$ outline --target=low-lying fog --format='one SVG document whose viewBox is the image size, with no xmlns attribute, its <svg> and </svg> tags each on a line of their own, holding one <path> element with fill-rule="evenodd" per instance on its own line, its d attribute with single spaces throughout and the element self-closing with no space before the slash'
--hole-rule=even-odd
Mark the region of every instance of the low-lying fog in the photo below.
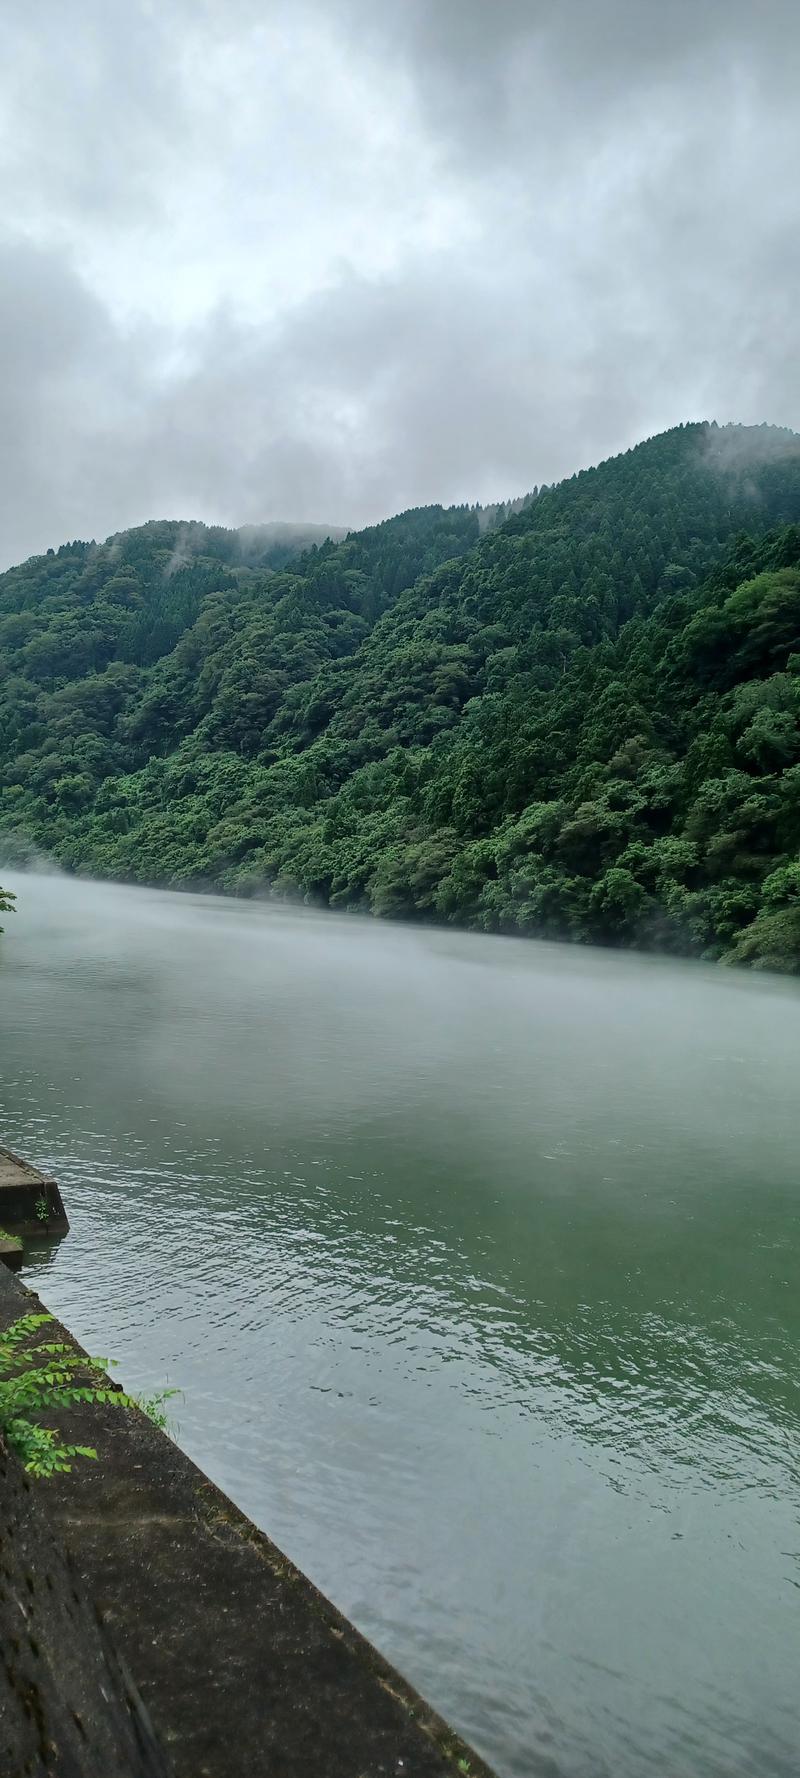
<svg viewBox="0 0 800 1778">
<path fill-rule="evenodd" d="M 29 1278 L 88 1344 L 116 1356 L 130 1385 L 179 1384 L 180 1441 L 494 1762 L 502 1777 L 637 1778 L 650 1766 L 682 1778 L 795 1771 L 798 1555 L 792 1468 L 798 1453 L 799 985 L 684 963 L 409 928 L 278 907 L 17 874 L 18 910 L 0 943 L 0 1139 L 58 1172 L 74 1228 L 67 1242 L 37 1260 Z"/>
</svg>

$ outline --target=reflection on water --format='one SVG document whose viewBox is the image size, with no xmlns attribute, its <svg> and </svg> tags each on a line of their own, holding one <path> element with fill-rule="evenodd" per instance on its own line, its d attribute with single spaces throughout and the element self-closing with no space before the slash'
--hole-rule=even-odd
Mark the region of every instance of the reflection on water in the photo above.
<svg viewBox="0 0 800 1778">
<path fill-rule="evenodd" d="M 797 1088 L 800 994 L 794 984 L 641 959 L 393 928 L 301 912 L 26 877 L 0 960 L 0 1137 L 59 1175 L 74 1228 L 68 1242 L 35 1258 L 32 1282 L 89 1346 L 116 1354 L 129 1385 L 179 1384 L 181 1443 L 509 1778 L 635 1778 L 653 1769 L 677 1778 L 781 1778 L 797 1772 L 800 1540 L 798 1523 L 800 1111 Z"/>
</svg>

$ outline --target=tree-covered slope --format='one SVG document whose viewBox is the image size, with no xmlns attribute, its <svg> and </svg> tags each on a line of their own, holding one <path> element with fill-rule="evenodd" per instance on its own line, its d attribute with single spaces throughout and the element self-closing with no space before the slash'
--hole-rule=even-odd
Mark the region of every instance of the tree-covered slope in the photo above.
<svg viewBox="0 0 800 1778">
<path fill-rule="evenodd" d="M 162 526 L 127 534 L 101 551 L 78 545 L 0 577 L 0 824 L 17 847 L 32 839 L 72 867 L 145 881 L 298 892 L 323 902 L 500 930 L 674 949 L 800 969 L 800 440 L 771 428 L 681 427 L 549 490 L 483 537 L 477 510 L 427 508 L 308 553 L 273 575 L 236 554 L 228 533 L 198 531 L 191 548 Z"/>
</svg>

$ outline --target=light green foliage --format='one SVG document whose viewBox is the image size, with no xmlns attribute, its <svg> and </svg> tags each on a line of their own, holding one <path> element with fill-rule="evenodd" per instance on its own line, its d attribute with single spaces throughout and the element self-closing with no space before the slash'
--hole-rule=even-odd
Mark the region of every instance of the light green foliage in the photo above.
<svg viewBox="0 0 800 1778">
<path fill-rule="evenodd" d="M 780 868 L 769 875 L 763 883 L 763 899 L 766 905 L 771 908 L 789 905 L 800 909 L 800 859 Z"/>
<path fill-rule="evenodd" d="M 420 509 L 264 572 L 264 564 L 237 555 L 233 533 L 150 525 L 103 546 L 73 545 L 0 576 L 0 838 L 14 859 L 38 843 L 68 867 L 144 882 L 299 895 L 311 903 L 581 941 L 644 946 L 800 970 L 795 871 L 800 848 L 800 442 L 751 429 L 746 477 L 719 468 L 715 428 L 680 427 L 535 497 L 485 533 L 475 509 Z"/>
<path fill-rule="evenodd" d="M 43 1327 L 53 1322 L 53 1317 L 46 1313 L 22 1316 L 0 1335 L 0 1431 L 29 1472 L 41 1477 L 71 1470 L 74 1457 L 97 1459 L 96 1448 L 66 1442 L 59 1433 L 40 1424 L 39 1414 L 53 1408 L 64 1409 L 79 1403 L 102 1403 L 140 1409 L 158 1429 L 173 1432 L 165 1404 L 181 1392 L 168 1388 L 132 1396 L 108 1385 L 100 1370 L 110 1362 L 102 1358 L 87 1359 L 64 1342 L 44 1342 L 37 1338 Z"/>
<path fill-rule="evenodd" d="M 43 1410 L 67 1408 L 79 1402 L 110 1402 L 119 1405 L 133 1405 L 131 1398 L 103 1384 L 96 1369 L 106 1361 L 98 1359 L 88 1360 L 64 1342 L 43 1342 L 36 1337 L 53 1318 L 45 1313 L 22 1316 L 0 1336 L 0 1431 L 31 1473 L 41 1476 L 71 1470 L 73 1457 L 97 1458 L 94 1448 L 67 1443 L 57 1432 L 40 1424 L 38 1416 Z"/>
<path fill-rule="evenodd" d="M 130 1399 L 151 1422 L 154 1426 L 173 1437 L 176 1430 L 175 1424 L 166 1410 L 166 1403 L 180 1395 L 180 1391 L 173 1388 L 166 1388 L 148 1393 L 134 1392 Z"/>
</svg>

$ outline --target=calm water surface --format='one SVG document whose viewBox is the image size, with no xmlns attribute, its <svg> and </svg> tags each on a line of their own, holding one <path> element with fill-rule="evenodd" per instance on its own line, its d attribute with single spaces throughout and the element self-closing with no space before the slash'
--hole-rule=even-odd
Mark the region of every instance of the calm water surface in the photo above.
<svg viewBox="0 0 800 1778">
<path fill-rule="evenodd" d="M 211 898 L 188 898 L 42 877 L 17 879 L 19 914 L 7 920 L 0 961 L 0 1137 L 59 1174 L 74 1229 L 66 1243 L 39 1257 L 27 1276 L 89 1347 L 116 1355 L 129 1385 L 178 1384 L 180 1442 L 508 1778 L 796 1777 L 800 1739 L 800 1534 L 797 1481 L 800 1419 L 800 992 L 797 985 L 645 959 L 390 927 Z"/>
</svg>

